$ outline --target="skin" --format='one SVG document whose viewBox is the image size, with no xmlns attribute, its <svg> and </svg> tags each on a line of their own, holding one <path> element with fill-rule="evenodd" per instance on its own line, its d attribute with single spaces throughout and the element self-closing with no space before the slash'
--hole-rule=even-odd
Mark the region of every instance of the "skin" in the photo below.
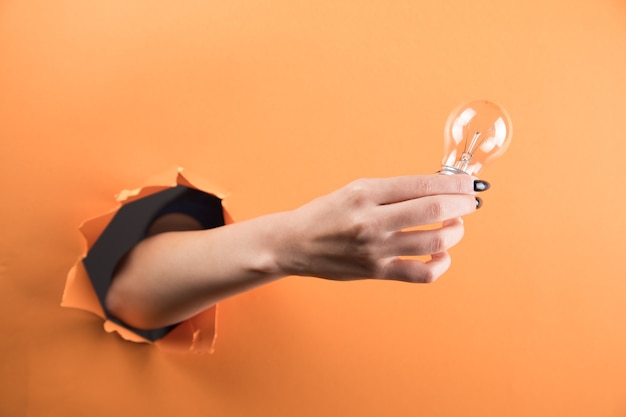
<svg viewBox="0 0 626 417">
<path fill-rule="evenodd" d="M 228 297 L 287 276 L 310 276 L 334 280 L 379 279 L 423 283 L 433 282 L 450 267 L 448 250 L 462 239 L 464 230 L 461 218 L 474 212 L 478 208 L 473 177 L 466 175 L 429 175 L 359 180 L 295 209 L 209 230 L 195 230 L 201 227 L 194 219 L 182 214 L 170 214 L 156 220 L 148 236 L 134 248 L 119 267 L 107 297 L 107 308 L 114 315 L 132 326 L 143 329 L 158 328 L 185 320 Z M 405 229 L 424 225 L 435 225 L 433 229 L 409 231 Z M 406 256 L 430 255 L 427 262 Z"/>
</svg>

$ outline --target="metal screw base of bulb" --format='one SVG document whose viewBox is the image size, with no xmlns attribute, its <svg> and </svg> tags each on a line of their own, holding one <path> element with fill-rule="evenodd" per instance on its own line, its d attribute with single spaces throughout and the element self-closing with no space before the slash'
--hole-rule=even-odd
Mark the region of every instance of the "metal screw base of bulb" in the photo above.
<svg viewBox="0 0 626 417">
<path fill-rule="evenodd" d="M 441 170 L 437 172 L 440 174 L 447 175 L 452 175 L 463 174 L 468 175 L 466 172 L 457 168 L 452 167 L 448 166 L 442 166 Z"/>
</svg>

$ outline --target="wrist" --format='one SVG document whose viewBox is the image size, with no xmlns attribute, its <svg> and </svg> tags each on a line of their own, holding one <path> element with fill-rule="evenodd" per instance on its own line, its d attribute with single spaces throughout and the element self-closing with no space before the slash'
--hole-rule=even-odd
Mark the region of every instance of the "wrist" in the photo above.
<svg viewBox="0 0 626 417">
<path fill-rule="evenodd" d="M 297 250 L 300 245 L 301 234 L 297 231 L 296 210 L 288 211 L 271 214 L 257 219 L 261 223 L 262 231 L 261 235 L 258 240 L 259 248 L 258 267 L 266 274 L 277 278 L 286 276 L 299 275 Z"/>
<path fill-rule="evenodd" d="M 293 246 L 293 241 L 292 237 L 293 231 L 289 224 L 290 212 L 280 212 L 267 215 L 250 220 L 254 225 L 258 233 L 249 237 L 253 239 L 253 245 L 254 249 L 248 267 L 250 272 L 264 276 L 269 280 L 281 278 L 293 274 L 292 269 L 288 267 L 289 248 Z"/>
</svg>

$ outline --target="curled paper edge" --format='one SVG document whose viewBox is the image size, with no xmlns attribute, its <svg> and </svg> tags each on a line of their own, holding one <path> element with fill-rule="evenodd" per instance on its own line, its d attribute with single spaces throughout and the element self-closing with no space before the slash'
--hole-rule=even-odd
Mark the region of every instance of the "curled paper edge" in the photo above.
<svg viewBox="0 0 626 417">
<path fill-rule="evenodd" d="M 117 205 L 106 213 L 86 220 L 80 225 L 79 229 L 85 240 L 85 246 L 83 251 L 68 273 L 61 303 L 61 307 L 74 308 L 86 311 L 96 315 L 104 320 L 103 328 L 110 333 L 116 332 L 125 340 L 138 343 L 153 343 L 164 351 L 175 352 L 213 352 L 217 333 L 216 325 L 217 313 L 216 305 L 179 324 L 164 337 L 154 342 L 148 340 L 128 329 L 107 319 L 83 262 L 88 252 L 114 216 L 123 205 L 166 189 L 180 185 L 196 189 L 216 196 L 221 199 L 225 223 L 230 224 L 234 222 L 228 211 L 225 199 L 228 195 L 219 187 L 188 172 L 181 167 L 177 167 L 174 172 L 170 171 L 164 174 L 146 181 L 147 185 L 134 189 L 121 191 L 115 197 Z"/>
</svg>

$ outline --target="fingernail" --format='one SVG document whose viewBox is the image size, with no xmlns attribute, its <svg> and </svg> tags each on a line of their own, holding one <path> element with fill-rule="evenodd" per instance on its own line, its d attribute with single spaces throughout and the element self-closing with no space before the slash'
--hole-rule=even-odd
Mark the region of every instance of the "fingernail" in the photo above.
<svg viewBox="0 0 626 417">
<path fill-rule="evenodd" d="M 474 183 L 474 191 L 480 192 L 488 190 L 490 188 L 490 184 L 488 182 L 481 180 L 475 180 Z"/>
<path fill-rule="evenodd" d="M 482 199 L 478 197 L 475 197 L 476 201 L 476 209 L 479 209 L 482 205 Z"/>
</svg>

